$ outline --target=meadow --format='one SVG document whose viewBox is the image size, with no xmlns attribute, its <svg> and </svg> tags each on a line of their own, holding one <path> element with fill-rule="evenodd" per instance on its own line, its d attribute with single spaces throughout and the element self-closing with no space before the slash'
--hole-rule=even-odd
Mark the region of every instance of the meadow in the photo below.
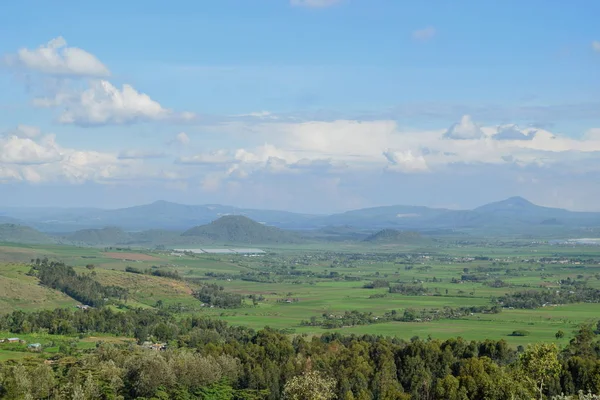
<svg viewBox="0 0 600 400">
<path fill-rule="evenodd" d="M 541 341 L 567 344 L 580 323 L 597 323 L 600 303 L 551 304 L 533 309 L 503 307 L 499 313 L 484 312 L 466 313 L 458 317 L 416 321 L 385 320 L 384 316 L 393 311 L 400 316 L 408 310 L 436 312 L 449 308 L 456 309 L 481 306 L 491 307 L 505 294 L 528 290 L 545 291 L 558 290 L 567 282 L 580 282 L 591 288 L 600 289 L 600 246 L 556 246 L 523 242 L 483 242 L 466 245 L 447 241 L 425 247 L 396 245 L 374 246 L 359 245 L 287 246 L 264 248 L 268 254 L 254 257 L 231 254 L 173 255 L 170 251 L 121 248 L 92 248 L 54 245 L 27 246 L 7 244 L 0 245 L 0 306 L 3 313 L 19 310 L 53 309 L 59 307 L 74 307 L 78 302 L 62 293 L 42 286 L 28 273 L 32 259 L 45 258 L 63 261 L 82 274 L 90 274 L 101 284 L 127 288 L 130 296 L 118 307 L 174 307 L 180 315 L 200 314 L 222 319 L 233 325 L 241 325 L 258 329 L 268 326 L 293 334 L 318 335 L 329 332 L 349 334 L 375 334 L 410 339 L 414 337 L 443 339 L 459 336 L 469 340 L 504 339 L 513 347 Z M 243 305 L 236 308 L 218 308 L 202 303 L 192 295 L 202 285 L 214 283 L 223 287 L 225 292 L 243 295 Z M 310 319 L 337 318 L 349 311 L 369 314 L 369 324 L 329 328 L 306 324 Z M 391 293 L 389 287 L 364 288 L 376 281 L 386 281 L 388 285 L 407 284 L 418 286 L 424 292 L 417 294 Z M 158 268 L 178 273 L 178 279 L 156 276 L 150 273 Z M 512 336 L 513 331 L 526 331 L 525 336 Z M 564 337 L 556 338 L 557 331 L 564 331 Z M 126 272 L 133 268 L 143 273 Z"/>
</svg>

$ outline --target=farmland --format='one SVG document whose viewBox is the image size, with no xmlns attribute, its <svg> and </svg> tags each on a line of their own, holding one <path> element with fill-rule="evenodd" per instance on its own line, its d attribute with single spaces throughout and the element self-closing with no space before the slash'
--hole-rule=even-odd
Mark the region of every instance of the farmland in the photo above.
<svg viewBox="0 0 600 400">
<path fill-rule="evenodd" d="M 540 341 L 554 341 L 558 330 L 566 333 L 558 342 L 566 343 L 579 324 L 597 319 L 600 303 L 548 304 L 530 309 L 500 306 L 501 312 L 493 313 L 488 311 L 505 294 L 532 290 L 540 292 L 562 290 L 565 282 L 584 282 L 588 288 L 600 288 L 600 248 L 593 246 L 552 246 L 545 244 L 487 242 L 467 246 L 438 241 L 422 248 L 417 245 L 331 245 L 304 247 L 289 245 L 267 248 L 265 255 L 251 257 L 234 254 L 173 254 L 169 251 L 116 248 L 103 249 L 54 245 L 0 246 L 2 288 L 0 302 L 4 311 L 73 307 L 77 302 L 60 292 L 39 285 L 34 277 L 28 275 L 30 259 L 45 258 L 62 261 L 81 274 L 92 274 L 100 284 L 126 288 L 130 294 L 121 307 L 134 308 L 170 307 L 182 316 L 199 314 L 223 319 L 233 325 L 242 325 L 257 329 L 268 326 L 296 334 L 317 335 L 332 331 L 350 334 L 378 334 L 408 339 L 416 336 L 442 339 L 459 336 L 469 340 L 504 339 L 514 346 Z M 242 307 L 221 308 L 203 304 L 191 294 L 205 284 L 217 284 L 226 292 L 243 296 Z M 390 287 L 400 284 L 418 286 L 420 293 L 395 293 Z M 355 311 L 363 317 L 363 322 L 343 323 L 343 313 Z M 402 317 L 407 311 L 418 316 L 410 320 L 386 317 L 386 312 Z M 162 276 L 154 271 L 168 271 L 178 274 L 176 278 Z M 450 310 L 461 310 L 459 315 L 445 316 Z M 522 336 L 510 336 L 515 331 L 527 332 Z M 324 317 L 331 323 L 327 326 L 320 322 Z M 367 288 L 377 281 L 381 287 Z"/>
</svg>

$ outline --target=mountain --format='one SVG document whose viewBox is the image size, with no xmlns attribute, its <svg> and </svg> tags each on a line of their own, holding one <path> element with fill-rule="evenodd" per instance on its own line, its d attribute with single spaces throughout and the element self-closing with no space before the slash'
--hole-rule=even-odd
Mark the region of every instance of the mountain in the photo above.
<svg viewBox="0 0 600 400">
<path fill-rule="evenodd" d="M 220 217 L 230 215 L 240 215 L 272 225 L 290 228 L 302 225 L 305 219 L 310 219 L 310 215 L 282 211 L 245 209 L 215 204 L 203 205 L 186 205 L 163 201 L 158 201 L 150 204 L 114 210 L 106 210 L 89 216 L 90 221 L 96 221 L 105 225 L 117 225 L 126 229 L 138 230 L 143 229 L 154 229 L 158 228 L 170 230 L 184 230 L 195 226 L 209 223 Z"/>
<path fill-rule="evenodd" d="M 95 229 L 90 229 L 80 230 L 64 237 L 65 240 L 78 244 L 83 244 L 92 246 L 101 245 L 111 245 L 126 244 L 132 241 L 132 236 L 128 233 L 117 227 L 105 227 L 107 228 Z"/>
<path fill-rule="evenodd" d="M 449 211 L 445 209 L 438 209 L 419 206 L 410 206 L 399 205 L 395 206 L 385 206 L 368 208 L 350 211 L 325 217 L 320 220 L 326 225 L 340 226 L 347 225 L 358 227 L 382 227 L 405 226 L 418 226 L 423 221 L 437 217 Z"/>
<path fill-rule="evenodd" d="M 524 218 L 528 219 L 535 218 L 551 218 L 560 215 L 564 215 L 572 212 L 566 210 L 539 206 L 534 204 L 527 200 L 521 197 L 512 197 L 505 200 L 484 205 L 474 209 L 473 211 L 480 214 L 484 214 L 500 216 L 506 218 Z"/>
<path fill-rule="evenodd" d="M 208 224 L 195 227 L 184 232 L 181 236 L 188 236 L 200 238 L 208 242 L 219 243 L 244 244 L 271 244 L 294 243 L 299 243 L 303 240 L 295 234 L 275 227 L 265 225 L 243 216 L 224 216 Z"/>
<path fill-rule="evenodd" d="M 206 224 L 222 216 L 229 215 L 242 215 L 267 224 L 284 228 L 299 228 L 308 227 L 307 222 L 316 217 L 314 215 L 272 210 L 264 210 L 246 209 L 214 204 L 202 205 L 187 205 L 163 201 L 157 201 L 150 204 L 110 210 L 89 208 L 63 209 L 59 208 L 0 208 L 0 214 L 4 217 L 14 217 L 29 225 L 47 232 L 72 232 L 77 230 L 92 229 L 108 226 L 118 226 L 127 231 L 137 231 L 154 229 L 177 230 L 185 230 L 198 225 Z"/>
<path fill-rule="evenodd" d="M 55 243 L 55 240 L 51 237 L 36 230 L 28 226 L 10 223 L 8 224 L 0 224 L 0 242 L 7 242 L 29 244 L 48 244 Z"/>
<path fill-rule="evenodd" d="M 79 243 L 101 243 L 161 244 L 166 242 L 176 244 L 190 243 L 191 239 L 175 234 L 200 226 L 206 225 L 225 216 L 245 217 L 267 226 L 290 230 L 302 230 L 308 236 L 317 240 L 332 240 L 337 241 L 360 240 L 375 230 L 392 229 L 402 231 L 439 232 L 484 235 L 509 234 L 558 235 L 571 234 L 576 235 L 583 229 L 600 228 L 600 213 L 588 212 L 575 212 L 562 209 L 538 206 L 521 197 L 512 197 L 505 200 L 491 203 L 469 210 L 457 210 L 406 205 L 398 205 L 366 208 L 329 215 L 304 214 L 283 211 L 247 209 L 215 204 L 201 205 L 186 205 L 163 201 L 132 207 L 109 210 L 86 208 L 65 209 L 57 208 L 0 208 L 0 223 L 11 223 L 29 226 L 43 232 L 61 233 L 71 236 L 71 232 L 80 231 L 74 238 Z M 109 233 L 96 232 L 100 227 L 118 226 L 123 232 Z M 193 244 L 201 242 L 210 236 L 197 236 Z"/>
<path fill-rule="evenodd" d="M 392 229 L 384 229 L 371 235 L 364 239 L 364 243 L 365 242 L 380 244 L 418 244 L 423 243 L 429 241 L 417 232 L 405 231 L 400 231 Z"/>
</svg>

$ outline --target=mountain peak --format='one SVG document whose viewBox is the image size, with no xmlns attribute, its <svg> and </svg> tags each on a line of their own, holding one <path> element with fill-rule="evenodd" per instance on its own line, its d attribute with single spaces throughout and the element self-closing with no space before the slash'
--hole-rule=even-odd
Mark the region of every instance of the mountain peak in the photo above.
<svg viewBox="0 0 600 400">
<path fill-rule="evenodd" d="M 526 199 L 522 197 L 518 196 L 514 196 L 498 203 L 503 203 L 508 206 L 534 206 L 534 204 Z"/>
<path fill-rule="evenodd" d="M 504 200 L 496 202 L 489 203 L 479 207 L 475 209 L 475 211 L 486 212 L 496 212 L 500 211 L 507 212 L 515 212 L 519 211 L 521 212 L 532 211 L 535 209 L 541 209 L 544 208 L 536 205 L 524 198 L 519 196 L 515 196 Z"/>
<path fill-rule="evenodd" d="M 181 236 L 193 236 L 200 237 L 205 241 L 218 243 L 257 244 L 287 243 L 298 242 L 299 238 L 294 234 L 271 226 L 267 226 L 242 215 L 224 215 L 209 224 L 195 227 L 184 232 Z"/>
</svg>

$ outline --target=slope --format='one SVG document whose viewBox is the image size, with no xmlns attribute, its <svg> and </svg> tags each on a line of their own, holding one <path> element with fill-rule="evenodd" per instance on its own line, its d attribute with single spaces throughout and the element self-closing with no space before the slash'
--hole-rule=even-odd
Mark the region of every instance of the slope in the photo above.
<svg viewBox="0 0 600 400">
<path fill-rule="evenodd" d="M 64 237 L 64 239 L 77 244 L 84 244 L 93 246 L 100 245 L 128 244 L 132 239 L 131 235 L 116 227 L 105 227 L 107 228 L 95 229 L 88 229 L 77 231 Z"/>
<path fill-rule="evenodd" d="M 29 244 L 50 244 L 56 241 L 52 238 L 28 226 L 10 223 L 7 224 L 0 224 L 0 242 L 7 242 Z"/>
<path fill-rule="evenodd" d="M 284 231 L 278 228 L 264 225 L 244 216 L 224 216 L 208 224 L 192 228 L 183 233 L 182 236 L 191 236 L 201 238 L 206 242 L 221 243 L 256 244 L 298 243 L 302 241 L 300 237 L 293 233 Z"/>
<path fill-rule="evenodd" d="M 364 241 L 373 244 L 423 244 L 429 242 L 429 238 L 425 238 L 417 232 L 405 231 L 400 231 L 393 229 L 384 229 L 371 235 L 364 239 Z"/>
</svg>

